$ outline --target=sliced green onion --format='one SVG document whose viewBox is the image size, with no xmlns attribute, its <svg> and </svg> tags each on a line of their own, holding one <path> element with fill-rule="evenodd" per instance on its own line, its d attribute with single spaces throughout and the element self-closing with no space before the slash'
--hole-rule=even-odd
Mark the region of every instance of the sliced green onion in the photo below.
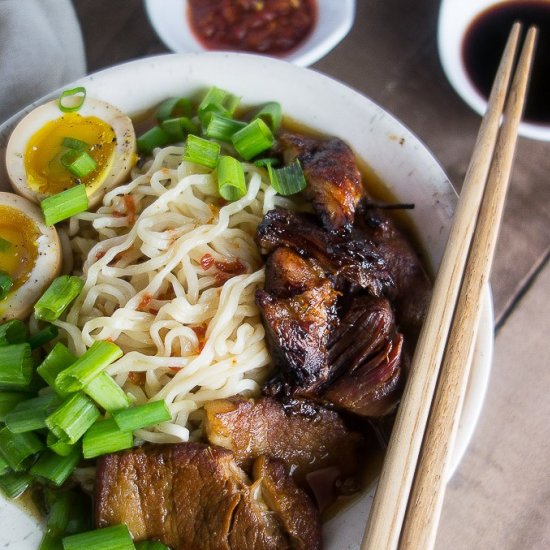
<svg viewBox="0 0 550 550">
<path fill-rule="evenodd" d="M 74 299 L 79 295 L 84 285 L 83 280 L 76 276 L 72 276 L 64 275 L 56 278 L 51 284 L 34 306 L 35 317 L 40 320 L 51 322 L 56 321 Z"/>
<path fill-rule="evenodd" d="M 45 219 L 46 225 L 50 226 L 87 210 L 89 206 L 88 198 L 86 192 L 86 188 L 84 184 L 80 184 L 59 193 L 48 197 L 41 201 L 41 206 Z"/>
<path fill-rule="evenodd" d="M 160 542 L 156 541 L 142 541 L 134 543 L 136 550 L 170 550 L 169 547 Z"/>
<path fill-rule="evenodd" d="M 133 446 L 133 435 L 131 431 L 122 431 L 117 424 L 114 419 L 102 420 L 93 425 L 85 434 L 82 442 L 84 458 L 88 459 L 130 448 Z"/>
<path fill-rule="evenodd" d="M 228 117 L 232 116 L 240 101 L 239 97 L 233 95 L 226 91 L 216 87 L 212 87 L 205 95 L 198 107 L 198 113 L 201 123 L 205 123 L 204 118 L 207 112 L 215 112 Z"/>
<path fill-rule="evenodd" d="M 102 372 L 85 386 L 84 391 L 90 397 L 105 410 L 110 412 L 121 409 L 127 408 L 133 402 L 117 383 L 106 372 Z"/>
<path fill-rule="evenodd" d="M 84 178 L 94 171 L 97 167 L 96 161 L 85 151 L 75 149 L 71 149 L 60 157 L 61 164 L 72 174 L 78 178 Z"/>
<path fill-rule="evenodd" d="M 63 538 L 63 546 L 64 550 L 135 550 L 133 541 L 127 526 L 125 525 L 116 525 L 105 528 L 78 534 Z"/>
<path fill-rule="evenodd" d="M 20 402 L 5 418 L 5 424 L 12 433 L 23 433 L 41 429 L 46 427 L 45 420 L 48 415 L 60 404 L 60 399 L 56 394 L 51 393 Z"/>
<path fill-rule="evenodd" d="M 62 545 L 61 538 L 66 531 L 70 516 L 75 503 L 76 498 L 74 493 L 70 491 L 57 491 L 54 499 L 50 506 L 46 526 L 46 532 L 42 540 L 38 550 L 62 550 Z"/>
<path fill-rule="evenodd" d="M 12 248 L 13 244 L 9 241 L 1 237 L 0 238 L 0 252 L 4 252 L 8 251 Z"/>
<path fill-rule="evenodd" d="M 50 324 L 29 338 L 28 342 L 32 350 L 36 349 L 49 342 L 58 336 L 58 328 L 54 325 Z"/>
<path fill-rule="evenodd" d="M 4 475 L 10 471 L 11 469 L 9 466 L 9 465 L 2 455 L 0 455 L 0 476 Z"/>
<path fill-rule="evenodd" d="M 54 347 L 38 367 L 37 372 L 47 383 L 51 387 L 55 387 L 55 380 L 60 372 L 64 370 L 77 361 L 77 358 L 68 350 L 66 346 L 59 342 L 57 342 Z"/>
<path fill-rule="evenodd" d="M 45 447 L 38 437 L 32 432 L 17 434 L 12 433 L 6 426 L 0 430 L 0 453 L 13 470 L 19 470 L 26 459 L 42 450 Z"/>
<path fill-rule="evenodd" d="M 192 134 L 189 134 L 186 141 L 186 145 L 183 157 L 183 160 L 211 168 L 215 168 L 217 164 L 221 148 L 218 143 L 201 138 Z"/>
<path fill-rule="evenodd" d="M 179 117 L 190 117 L 192 113 L 192 103 L 189 99 L 182 97 L 178 98 L 170 98 L 162 102 L 157 109 L 156 114 L 156 118 L 160 123 L 168 119 Z"/>
<path fill-rule="evenodd" d="M 122 350 L 114 343 L 107 341 L 96 341 L 92 345 L 75 363 L 68 368 L 62 371 L 55 380 L 55 387 L 59 392 L 63 393 L 79 391 L 84 388 L 109 365 L 117 359 L 122 356 Z"/>
<path fill-rule="evenodd" d="M 181 117 L 177 118 L 172 118 L 165 120 L 161 123 L 161 127 L 168 135 L 173 142 L 177 142 L 184 141 L 186 135 L 190 133 L 196 133 L 199 129 L 197 125 L 190 119 L 186 117 Z"/>
<path fill-rule="evenodd" d="M 112 413 L 116 423 L 121 430 L 127 432 L 132 432 L 139 429 L 155 425 L 159 423 L 171 420 L 172 416 L 164 400 L 152 401 L 148 403 Z"/>
<path fill-rule="evenodd" d="M 220 194 L 225 200 L 232 201 L 240 199 L 245 195 L 247 190 L 246 186 L 244 170 L 241 162 L 235 158 L 230 156 L 220 156 L 217 170 L 218 190 Z"/>
<path fill-rule="evenodd" d="M 69 137 L 64 137 L 62 143 L 63 146 L 72 149 L 79 151 L 84 151 L 91 146 L 87 143 L 78 139 Z"/>
<path fill-rule="evenodd" d="M 155 148 L 164 146 L 170 143 L 171 141 L 170 137 L 166 131 L 159 126 L 155 126 L 138 137 L 136 142 L 138 151 L 142 154 L 151 154 Z"/>
<path fill-rule="evenodd" d="M 29 399 L 30 395 L 28 394 L 16 392 L 0 392 L 0 422 L 4 421 L 6 415 L 14 409 L 20 403 L 24 401 Z"/>
<path fill-rule="evenodd" d="M 205 135 L 210 138 L 216 139 L 227 142 L 231 142 L 233 134 L 245 127 L 246 123 L 215 113 L 209 113 L 205 129 Z"/>
<path fill-rule="evenodd" d="M 33 362 L 30 345 L 27 342 L 22 344 L 14 344 L 0 347 L 0 389 L 25 389 L 30 384 L 33 372 Z"/>
<path fill-rule="evenodd" d="M 2 300 L 6 297 L 13 286 L 13 281 L 12 277 L 5 272 L 0 270 L 0 300 Z"/>
<path fill-rule="evenodd" d="M 281 125 L 282 117 L 282 109 L 280 103 L 276 102 L 271 102 L 266 104 L 254 115 L 253 119 L 262 119 L 270 128 L 272 132 L 276 132 Z"/>
<path fill-rule="evenodd" d="M 55 453 L 60 456 L 68 456 L 73 450 L 76 446 L 66 443 L 55 436 L 52 432 L 48 432 L 46 442 L 47 446 Z"/>
<path fill-rule="evenodd" d="M 9 498 L 15 499 L 22 495 L 26 491 L 33 481 L 32 477 L 26 473 L 10 473 L 0 477 L 0 488 L 5 494 Z"/>
<path fill-rule="evenodd" d="M 0 346 L 6 346 L 4 345 L 23 343 L 28 339 L 28 332 L 27 325 L 22 321 L 18 319 L 14 319 L 6 322 L 0 325 Z"/>
<path fill-rule="evenodd" d="M 232 142 L 236 150 L 245 160 L 249 160 L 260 153 L 272 147 L 275 141 L 272 132 L 262 119 L 256 119 L 234 134 L 232 138 Z"/>
<path fill-rule="evenodd" d="M 90 399 L 82 393 L 76 393 L 65 401 L 56 411 L 46 418 L 46 425 L 59 439 L 67 443 L 72 444 L 76 443 L 100 416 L 100 412 Z"/>
<path fill-rule="evenodd" d="M 261 167 L 276 166 L 280 164 L 280 159 L 273 157 L 265 157 L 267 158 L 262 158 L 255 161 L 254 160 L 254 165 L 258 167 Z"/>
<path fill-rule="evenodd" d="M 49 450 L 41 454 L 38 460 L 30 469 L 30 474 L 41 481 L 45 480 L 58 487 L 62 485 L 69 477 L 73 472 L 81 458 L 81 453 L 79 447 L 74 447 L 71 452 L 66 456 L 61 456 Z"/>
<path fill-rule="evenodd" d="M 298 159 L 295 159 L 290 165 L 277 169 L 268 166 L 268 170 L 271 184 L 276 191 L 281 195 L 288 196 L 302 191 L 307 185 L 304 174 Z"/>
<path fill-rule="evenodd" d="M 58 104 L 59 108 L 62 112 L 75 112 L 79 110 L 84 103 L 86 96 L 86 89 L 83 87 L 77 87 L 75 88 L 66 90 L 62 92 L 58 100 Z"/>
</svg>

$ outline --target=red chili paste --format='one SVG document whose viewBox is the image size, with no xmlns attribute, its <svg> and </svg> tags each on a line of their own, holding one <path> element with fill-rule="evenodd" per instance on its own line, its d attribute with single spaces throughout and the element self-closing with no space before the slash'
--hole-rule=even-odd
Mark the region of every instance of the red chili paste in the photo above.
<svg viewBox="0 0 550 550">
<path fill-rule="evenodd" d="M 198 40 L 208 49 L 221 49 L 240 50 L 275 55 L 284 55 L 300 44 L 310 33 L 314 25 L 316 17 L 316 0 L 188 0 L 188 15 L 192 29 Z"/>
</svg>

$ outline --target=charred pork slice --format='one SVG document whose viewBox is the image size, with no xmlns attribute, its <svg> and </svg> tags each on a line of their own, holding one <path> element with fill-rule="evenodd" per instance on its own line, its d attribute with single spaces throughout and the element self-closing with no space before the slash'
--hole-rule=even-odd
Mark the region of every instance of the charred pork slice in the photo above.
<svg viewBox="0 0 550 550">
<path fill-rule="evenodd" d="M 349 230 L 353 224 L 355 208 L 363 193 L 361 176 L 357 166 L 355 157 L 348 145 L 338 138 L 320 139 L 311 138 L 300 134 L 284 133 L 278 139 L 278 148 L 283 154 L 285 162 L 289 163 L 298 158 L 303 168 L 308 186 L 303 192 L 305 198 L 311 201 L 316 212 L 320 217 L 324 226 L 328 231 L 337 232 Z"/>
<path fill-rule="evenodd" d="M 283 460 L 291 472 L 294 479 L 302 486 L 312 472 L 329 469 L 333 472 L 338 471 L 337 481 L 341 492 L 356 485 L 355 477 L 358 473 L 358 453 L 361 443 L 361 436 L 347 429 L 338 413 L 304 400 L 294 400 L 284 403 L 270 397 L 262 397 L 256 400 L 235 399 L 214 401 L 205 405 L 206 414 L 205 427 L 207 438 L 212 443 L 226 448 L 234 452 L 237 462 L 247 470 L 258 456 L 265 455 Z"/>
<path fill-rule="evenodd" d="M 368 203 L 364 202 L 357 213 L 354 234 L 367 239 L 375 245 L 378 252 L 383 259 L 394 285 L 386 287 L 385 293 L 395 306 L 398 324 L 413 346 L 417 338 L 430 301 L 432 285 L 423 267 L 417 254 L 410 243 L 392 220 L 379 209 L 369 208 Z"/>
<path fill-rule="evenodd" d="M 253 479 L 251 483 L 235 462 L 232 453 L 228 450 L 197 443 L 187 443 L 178 445 L 148 446 L 102 457 L 99 462 L 96 484 L 96 522 L 98 527 L 126 523 L 135 540 L 159 540 L 175 550 L 239 550 L 250 548 L 262 550 L 289 549 L 320 549 L 320 519 L 310 498 L 285 474 L 284 464 L 261 456 L 253 465 Z"/>
<path fill-rule="evenodd" d="M 355 286 L 366 289 L 373 295 L 378 296 L 388 287 L 392 286 L 393 282 L 384 260 L 373 243 L 363 235 L 358 238 L 329 234 L 318 225 L 312 216 L 283 209 L 273 209 L 266 214 L 257 229 L 256 240 L 260 247 L 269 252 L 283 246 L 293 249 L 302 256 L 315 259 L 324 270 L 338 279 L 343 279 Z"/>
<path fill-rule="evenodd" d="M 304 391 L 312 390 L 324 382 L 328 376 L 327 347 L 330 331 L 336 318 L 336 294 L 332 282 L 325 277 L 315 261 L 301 258 L 298 254 L 288 248 L 279 248 L 273 252 L 267 263 L 266 289 L 257 290 L 256 301 L 260 308 L 266 329 L 269 348 L 274 362 L 278 368 L 279 383 Z"/>
</svg>

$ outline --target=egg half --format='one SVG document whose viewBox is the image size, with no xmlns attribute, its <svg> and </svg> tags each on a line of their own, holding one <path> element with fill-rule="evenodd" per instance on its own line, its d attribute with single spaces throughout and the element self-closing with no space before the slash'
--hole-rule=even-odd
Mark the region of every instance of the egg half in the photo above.
<svg viewBox="0 0 550 550">
<path fill-rule="evenodd" d="M 36 302 L 60 271 L 62 260 L 61 246 L 56 229 L 45 225 L 43 215 L 39 207 L 25 198 L 10 193 L 0 192 L 0 236 L 2 245 L 0 249 L 0 270 L 6 272 L 12 279 L 13 285 L 8 294 L 0 303 L 0 323 L 14 318 L 23 319 L 28 316 Z"/>
<path fill-rule="evenodd" d="M 105 193 L 123 181 L 127 176 L 136 159 L 136 137 L 131 120 L 117 108 L 106 102 L 87 97 L 78 112 L 62 112 L 56 99 L 33 110 L 21 120 L 12 133 L 6 151 L 6 167 L 12 186 L 17 193 L 37 203 L 46 198 L 81 183 L 85 183 L 90 207 L 97 205 Z M 94 169 L 80 177 L 71 172 L 63 163 L 63 155 L 69 151 L 66 138 L 81 145 L 96 165 Z"/>
</svg>

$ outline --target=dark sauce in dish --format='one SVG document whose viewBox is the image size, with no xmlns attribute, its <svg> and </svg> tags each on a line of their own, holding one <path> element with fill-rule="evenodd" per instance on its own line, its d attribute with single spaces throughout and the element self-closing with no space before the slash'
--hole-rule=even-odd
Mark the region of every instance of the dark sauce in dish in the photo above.
<svg viewBox="0 0 550 550">
<path fill-rule="evenodd" d="M 287 54 L 303 42 L 310 34 L 315 24 L 317 11 L 316 0 L 188 0 L 187 16 L 194 34 L 205 48 L 215 50 L 238 50 L 280 56 Z"/>
<path fill-rule="evenodd" d="M 530 25 L 536 25 L 539 29 L 539 35 L 524 118 L 528 122 L 550 125 L 550 2 L 541 0 L 513 0 L 495 5 L 480 14 L 470 26 L 466 34 L 462 50 L 463 59 L 470 79 L 481 94 L 488 98 L 493 80 L 512 25 L 517 21 L 522 22 L 524 35 Z"/>
</svg>

